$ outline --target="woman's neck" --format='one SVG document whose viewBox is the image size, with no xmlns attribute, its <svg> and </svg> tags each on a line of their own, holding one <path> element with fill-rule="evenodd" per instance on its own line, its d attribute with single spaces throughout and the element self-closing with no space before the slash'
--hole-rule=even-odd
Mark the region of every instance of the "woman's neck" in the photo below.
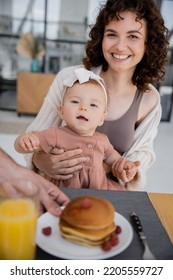
<svg viewBox="0 0 173 280">
<path fill-rule="evenodd" d="M 100 75 L 103 79 L 110 94 L 114 94 L 118 95 L 120 94 L 122 95 L 131 89 L 133 92 L 135 87 L 132 82 L 132 75 L 126 72 L 119 73 L 108 69 L 106 72 L 101 71 Z"/>
<path fill-rule="evenodd" d="M 112 71 L 108 69 L 106 72 L 101 71 L 100 75 L 103 79 L 104 80 L 106 85 L 109 98 L 109 104 L 107 113 L 106 118 L 106 120 L 114 120 L 118 119 L 123 116 L 126 111 L 128 110 L 132 103 L 136 92 L 137 88 L 132 82 L 132 74 L 131 76 L 129 72 L 124 72 L 120 73 L 118 72 Z"/>
</svg>

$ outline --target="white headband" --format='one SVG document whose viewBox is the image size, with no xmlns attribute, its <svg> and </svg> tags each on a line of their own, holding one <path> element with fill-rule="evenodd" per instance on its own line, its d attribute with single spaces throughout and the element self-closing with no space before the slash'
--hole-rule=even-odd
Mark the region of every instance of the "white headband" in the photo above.
<svg viewBox="0 0 173 280">
<path fill-rule="evenodd" d="M 92 79 L 98 82 L 102 88 L 105 94 L 106 106 L 107 104 L 107 95 L 106 86 L 103 80 L 100 76 L 95 74 L 91 71 L 87 70 L 84 68 L 80 68 L 76 69 L 70 73 L 67 79 L 63 80 L 63 85 L 66 87 L 72 87 L 76 81 L 79 81 L 80 84 L 87 82 Z"/>
</svg>

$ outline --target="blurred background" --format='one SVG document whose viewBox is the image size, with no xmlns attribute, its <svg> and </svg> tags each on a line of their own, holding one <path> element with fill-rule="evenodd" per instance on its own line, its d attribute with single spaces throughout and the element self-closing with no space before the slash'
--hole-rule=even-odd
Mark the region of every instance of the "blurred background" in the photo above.
<svg viewBox="0 0 173 280">
<path fill-rule="evenodd" d="M 8 79 L 15 79 L 17 71 L 30 71 L 30 59 L 23 57 L 16 52 L 16 47 L 21 36 L 30 32 L 42 43 L 45 49 L 45 55 L 40 58 L 41 70 L 43 72 L 51 72 L 56 73 L 61 69 L 67 66 L 81 63 L 81 60 L 84 54 L 84 46 L 87 39 L 88 38 L 89 26 L 94 22 L 98 12 L 99 4 L 104 4 L 106 1 L 92 0 L 20 0 L 0 0 L 0 71 L 2 77 Z M 173 27 L 173 21 L 172 17 L 173 5 L 173 1 L 162 0 L 157 0 L 157 3 L 164 17 L 166 25 L 172 35 Z M 173 41 L 173 36 L 170 36 L 170 50 L 169 55 L 171 60 Z"/>
<path fill-rule="evenodd" d="M 71 65 L 80 64 L 85 52 L 85 43 L 88 38 L 90 27 L 95 21 L 100 4 L 104 4 L 106 0 L 24 0 L 20 1 L 16 0 L 0 0 L 0 109 L 16 109 L 16 95 L 18 72 L 56 73 L 63 68 Z M 173 65 L 173 21 L 172 17 L 173 5 L 173 0 L 156 0 L 158 6 L 165 20 L 165 23 L 169 30 L 170 38 L 170 43 L 168 57 L 169 64 L 171 66 L 167 72 L 169 77 L 166 77 L 165 82 L 160 90 L 162 96 L 162 103 L 164 108 L 162 120 L 170 121 L 172 102 Z M 25 54 L 28 47 L 28 39 L 30 44 L 34 48 L 42 47 L 44 53 L 37 55 L 36 50 L 34 54 Z M 30 36 L 29 40 L 27 36 Z"/>
<path fill-rule="evenodd" d="M 43 44 L 46 51 L 45 56 L 41 58 L 41 71 L 57 73 L 61 69 L 67 66 L 81 63 L 81 60 L 84 54 L 84 45 L 88 35 L 88 27 L 95 19 L 99 1 L 97 0 L 25 0 L 21 1 L 15 0 L 0 0 L 0 63 L 1 75 L 5 78 L 11 79 L 16 77 L 17 71 L 30 71 L 30 59 L 21 57 L 20 55 L 16 53 L 16 47 L 21 36 L 26 33 L 30 32 Z"/>
</svg>

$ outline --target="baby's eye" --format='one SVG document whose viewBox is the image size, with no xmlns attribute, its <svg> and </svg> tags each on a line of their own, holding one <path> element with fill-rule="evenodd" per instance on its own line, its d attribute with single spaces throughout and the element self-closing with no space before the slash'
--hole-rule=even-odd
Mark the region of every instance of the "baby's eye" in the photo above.
<svg viewBox="0 0 173 280">
<path fill-rule="evenodd" d="M 89 105 L 92 107 L 98 107 L 96 104 L 92 103 Z"/>
<path fill-rule="evenodd" d="M 80 102 L 76 100 L 71 100 L 71 103 L 76 104 L 78 104 Z"/>
</svg>

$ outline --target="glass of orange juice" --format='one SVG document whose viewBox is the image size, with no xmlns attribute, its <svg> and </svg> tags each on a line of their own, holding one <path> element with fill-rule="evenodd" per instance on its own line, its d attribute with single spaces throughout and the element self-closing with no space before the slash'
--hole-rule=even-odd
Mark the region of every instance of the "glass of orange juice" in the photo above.
<svg viewBox="0 0 173 280">
<path fill-rule="evenodd" d="M 13 197 L 8 197 L 4 192 L 0 192 L 0 259 L 5 260 L 30 260 L 35 258 L 36 244 L 36 228 L 39 206 L 39 191 L 38 187 L 29 181 L 18 180 L 11 184 L 15 184 L 15 194 L 13 194 Z"/>
</svg>

